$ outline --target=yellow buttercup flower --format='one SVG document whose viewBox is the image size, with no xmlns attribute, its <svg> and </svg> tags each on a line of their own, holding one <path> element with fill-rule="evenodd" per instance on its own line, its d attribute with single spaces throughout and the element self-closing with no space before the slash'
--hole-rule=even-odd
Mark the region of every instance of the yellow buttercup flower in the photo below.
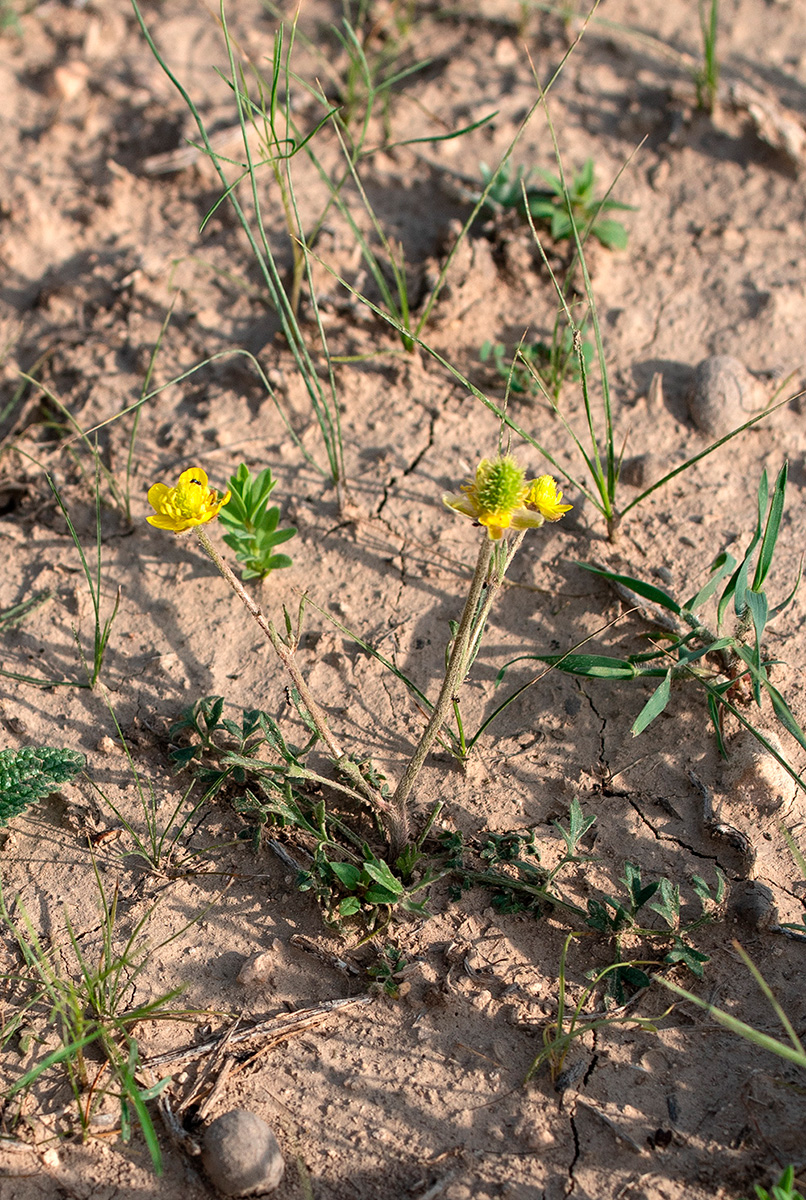
<svg viewBox="0 0 806 1200">
<path fill-rule="evenodd" d="M 220 510 L 230 499 L 230 490 L 222 495 L 208 486 L 208 476 L 202 468 L 194 467 L 182 473 L 175 488 L 157 482 L 148 490 L 148 501 L 155 510 L 155 514 L 147 518 L 148 522 L 158 528 L 183 533 L 194 527 L 207 523 L 217 517 Z"/>
<path fill-rule="evenodd" d="M 548 475 L 543 475 L 530 483 L 526 502 L 528 507 L 536 509 L 546 521 L 557 522 L 564 514 L 572 509 L 573 505 L 561 503 L 563 493 L 558 488 L 554 479 Z"/>
<path fill-rule="evenodd" d="M 486 527 L 490 539 L 499 540 L 508 528 L 520 530 L 542 526 L 544 516 L 525 507 L 531 487 L 526 483 L 523 471 L 511 456 L 501 456 L 493 460 L 483 459 L 479 464 L 474 477 L 464 484 L 460 492 L 443 494 L 443 503 L 448 507 L 470 518 L 475 522 Z"/>
</svg>

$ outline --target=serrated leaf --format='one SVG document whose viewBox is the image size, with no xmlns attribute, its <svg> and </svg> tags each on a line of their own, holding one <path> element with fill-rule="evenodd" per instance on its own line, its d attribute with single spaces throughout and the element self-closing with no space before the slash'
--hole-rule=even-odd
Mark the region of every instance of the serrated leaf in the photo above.
<svg viewBox="0 0 806 1200">
<path fill-rule="evenodd" d="M 72 780 L 85 765 L 85 755 L 72 750 L 47 747 L 24 747 L 18 750 L 7 749 L 0 751 L 0 826 L 21 813 L 31 804 L 47 797 L 63 784 Z"/>
</svg>

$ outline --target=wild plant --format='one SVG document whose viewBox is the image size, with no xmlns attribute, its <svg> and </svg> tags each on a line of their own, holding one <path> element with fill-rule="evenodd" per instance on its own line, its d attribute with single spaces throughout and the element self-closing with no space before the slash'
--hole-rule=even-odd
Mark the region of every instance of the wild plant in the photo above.
<svg viewBox="0 0 806 1200">
<path fill-rule="evenodd" d="M 268 508 L 268 500 L 276 484 L 270 468 L 266 468 L 253 477 L 246 465 L 242 463 L 230 480 L 230 498 L 220 511 L 220 522 L 228 531 L 223 540 L 234 551 L 239 562 L 243 564 L 242 579 L 265 578 L 274 570 L 292 566 L 292 559 L 286 555 L 274 553 L 274 548 L 294 537 L 297 531 L 293 526 L 278 530 L 280 510 L 276 504 Z"/>
<path fill-rule="evenodd" d="M 75 1100 L 79 1126 L 85 1140 L 90 1134 L 93 1115 L 104 1096 L 118 1101 L 122 1137 L 128 1141 L 134 1120 L 140 1125 L 156 1173 L 161 1173 L 161 1150 L 147 1105 L 169 1082 L 169 1077 L 145 1087 L 140 1076 L 140 1056 L 134 1029 L 142 1021 L 187 1019 L 192 1013 L 172 1006 L 182 989 L 174 989 L 142 1004 L 131 1004 L 132 985 L 153 954 L 182 934 L 188 926 L 151 947 L 143 938 L 144 930 L 154 911 L 153 906 L 134 925 L 128 937 L 121 939 L 117 932 L 118 888 L 109 897 L 94 863 L 96 881 L 101 908 L 101 930 L 97 961 L 91 958 L 82 938 L 78 936 L 69 915 L 65 913 L 66 944 L 62 947 L 47 946 L 38 935 L 19 896 L 9 905 L 0 887 L 0 919 L 13 936 L 23 960 L 24 970 L 10 979 L 21 991 L 21 1000 L 3 1028 L 2 1042 L 5 1046 L 39 1018 L 54 1027 L 62 1045 L 23 1074 L 4 1094 L 9 1099 L 28 1090 L 40 1076 L 58 1066 L 64 1071 Z M 72 971 L 67 973 L 62 963 L 64 956 L 72 957 Z"/>
<path fill-rule="evenodd" d="M 791 1165 L 784 1170 L 777 1183 L 772 1185 L 770 1192 L 756 1183 L 755 1190 L 757 1200 L 804 1200 L 803 1196 L 795 1187 L 795 1168 Z"/>
<path fill-rule="evenodd" d="M 256 72 L 251 73 L 254 95 L 250 93 L 248 73 L 236 62 L 236 52 L 228 30 L 223 0 L 219 12 L 228 60 L 230 85 L 242 138 L 242 162 L 231 163 L 214 149 L 197 105 L 164 59 L 149 32 L 136 0 L 132 0 L 139 26 L 156 61 L 184 100 L 199 130 L 200 145 L 219 177 L 222 193 L 207 218 L 224 202 L 230 204 L 247 238 L 288 347 L 303 382 L 322 436 L 327 462 L 327 470 L 313 460 L 315 466 L 341 489 L 345 478 L 339 410 L 334 376 L 323 328 L 312 292 L 319 347 L 316 357 L 305 337 L 296 312 L 297 289 L 308 261 L 294 249 L 296 261 L 291 291 L 287 287 L 263 217 L 263 204 L 257 180 L 260 167 L 269 167 L 278 189 L 293 247 L 305 244 L 288 163 L 316 133 L 329 114 L 304 138 L 295 138 L 290 113 L 290 49 L 285 52 L 281 28 L 275 42 L 271 77 L 267 87 Z M 261 153 L 256 158 L 251 131 L 256 131 Z M 324 365 L 327 383 L 321 381 L 317 365 Z M 285 101 L 280 99 L 280 87 L 285 80 Z M 230 178 L 227 168 L 235 166 L 235 178 Z M 242 184 L 247 196 L 240 200 Z"/>
<path fill-rule="evenodd" d="M 284 609 L 285 635 L 265 616 L 216 549 L 203 527 L 217 517 L 229 497 L 210 488 L 206 473 L 196 466 L 182 473 L 175 487 L 155 483 L 147 494 L 155 513 L 147 519 L 154 526 L 180 534 L 194 528 L 201 546 L 264 633 L 290 677 L 292 686 L 290 695 L 310 736 L 318 742 L 336 771 L 333 781 L 317 780 L 301 761 L 305 754 L 289 746 L 272 721 L 255 710 L 246 715 L 240 729 L 221 721 L 221 707 L 197 710 L 188 719 L 209 748 L 218 725 L 240 742 L 223 766 L 237 771 L 245 766 L 243 751 L 251 739 L 269 743 L 279 761 L 263 770 L 268 779 L 277 773 L 282 790 L 290 780 L 324 783 L 360 809 L 369 810 L 388 840 L 388 863 L 399 872 L 399 886 L 392 887 L 386 871 L 376 867 L 377 855 L 365 853 L 360 839 L 361 858 L 351 851 L 358 874 L 329 872 L 358 894 L 359 903 L 381 897 L 375 886 L 387 889 L 386 901 L 400 903 L 414 864 L 420 856 L 418 840 L 411 837 L 409 802 L 419 775 L 456 702 L 456 697 L 478 653 L 488 615 L 509 566 L 527 530 L 561 518 L 569 510 L 550 475 L 527 482 L 523 470 L 509 454 L 483 461 L 461 491 L 444 495 L 444 504 L 483 529 L 471 586 L 446 659 L 445 677 L 418 745 L 394 790 L 366 760 L 350 758 L 330 729 L 324 712 L 312 695 L 295 657 L 301 629 L 302 605 L 295 625 Z"/>
<path fill-rule="evenodd" d="M 680 887 L 666 878 L 645 882 L 637 865 L 626 861 L 622 879 L 623 897 L 601 892 L 589 897 L 584 907 L 578 903 L 564 879 L 568 867 L 596 861 L 584 851 L 583 840 L 595 822 L 595 816 L 585 816 L 577 799 L 572 800 L 567 827 L 553 821 L 564 847 L 551 868 L 543 865 L 534 829 L 528 833 L 490 834 L 477 852 L 484 865 L 482 869 L 467 864 L 461 837 L 447 834 L 446 847 L 459 889 L 478 884 L 493 890 L 493 906 L 506 913 L 527 912 L 539 918 L 549 913 L 572 922 L 579 921 L 610 944 L 614 961 L 601 978 L 606 982 L 605 996 L 608 1005 L 623 1005 L 635 990 L 648 987 L 652 980 L 645 967 L 681 964 L 699 978 L 709 958 L 694 946 L 691 936 L 712 918 L 724 898 L 724 876 L 717 870 L 714 890 L 698 875 L 690 880 L 699 904 L 699 916 L 682 921 Z M 642 967 L 627 953 L 626 944 L 659 945 L 664 957 L 643 961 Z M 651 912 L 661 919 L 662 927 L 647 923 Z"/>
<path fill-rule="evenodd" d="M 506 161 L 493 173 L 483 162 L 480 167 L 486 205 L 498 212 L 512 209 L 531 216 L 534 220 L 548 224 L 553 241 L 573 239 L 575 226 L 583 243 L 589 235 L 609 249 L 626 249 L 628 234 L 622 223 L 603 214 L 614 211 L 635 211 L 633 206 L 613 200 L 608 195 L 597 199 L 595 195 L 595 170 L 593 160 L 589 158 L 567 184 L 563 177 L 536 167 L 525 170 L 520 166 L 513 176 L 511 163 Z M 529 182 L 534 171 L 548 187 L 539 188 Z"/>
<path fill-rule="evenodd" d="M 547 388 L 555 407 L 566 379 L 577 381 L 581 378 L 573 331 L 566 326 L 562 326 L 558 315 L 553 327 L 550 341 L 520 342 L 511 358 L 502 342 L 484 341 L 479 352 L 481 363 L 491 362 L 500 378 L 504 380 L 509 393 L 536 396 Z M 589 340 L 583 340 L 580 351 L 589 371 L 593 361 L 594 349 Z"/>
<path fill-rule="evenodd" d="M 610 976 L 617 972 L 628 978 L 633 974 L 639 979 L 645 975 L 644 968 L 652 964 L 641 959 L 614 963 L 600 971 L 593 971 L 591 983 L 583 988 L 576 1004 L 570 1008 L 567 983 L 567 959 L 571 945 L 585 934 L 571 933 L 566 938 L 561 955 L 558 974 L 558 998 L 556 1018 L 543 1029 L 543 1047 L 531 1064 L 524 1079 L 526 1083 L 544 1066 L 548 1067 L 552 1084 L 557 1088 L 562 1084 L 567 1057 L 575 1042 L 588 1034 L 619 1025 L 624 1025 L 650 1033 L 657 1033 L 659 1022 L 670 1010 L 656 1018 L 637 1016 L 627 1010 L 628 1000 L 624 1000 L 618 1007 L 593 1013 L 587 1012 L 586 1007 L 596 996 L 602 984 L 608 985 Z"/>
<path fill-rule="evenodd" d="M 806 1050 L 791 1021 L 769 985 L 744 948 L 734 939 L 733 947 L 772 1009 L 788 1040 L 780 1040 L 753 1027 L 715 1005 L 685 990 L 670 980 L 659 976 L 659 981 L 669 990 L 707 1012 L 717 1024 L 757 1046 L 806 1070 Z M 790 836 L 786 835 L 796 862 L 804 879 L 806 879 L 806 860 Z M 791 935 L 801 940 L 806 936 L 806 925 L 788 924 L 781 928 L 793 931 Z"/>
<path fill-rule="evenodd" d="M 765 695 L 780 726 L 806 750 L 806 734 L 769 676 L 770 661 L 763 655 L 763 637 L 768 624 L 792 603 L 800 582 L 800 572 L 789 592 L 773 607 L 764 586 L 772 566 L 784 508 L 788 465 L 783 464 L 770 496 L 766 470 L 762 474 L 757 493 L 757 518 L 754 532 L 740 561 L 725 550 L 712 563 L 708 580 L 690 599 L 680 601 L 659 586 L 588 563 L 576 564 L 605 580 L 661 626 L 651 650 L 621 658 L 605 655 L 570 652 L 564 655 L 526 655 L 519 658 L 537 660 L 566 673 L 592 679 L 623 680 L 654 678 L 661 680 L 632 725 L 633 736 L 641 733 L 669 706 L 675 681 L 694 681 L 705 691 L 707 707 L 723 756 L 726 752 L 722 729 L 724 715 L 730 711 L 806 791 L 806 785 L 780 752 L 742 712 L 752 702 L 759 708 Z M 718 594 L 719 584 L 715 628 L 706 623 L 700 610 Z M 728 614 L 732 612 L 732 629 L 725 630 Z"/>
<path fill-rule="evenodd" d="M 720 69 L 717 48 L 719 13 L 719 0 L 711 0 L 707 6 L 705 0 L 698 0 L 698 11 L 703 50 L 702 61 L 694 75 L 698 107 L 709 113 L 713 113 L 717 98 Z"/>
<path fill-rule="evenodd" d="M 72 750 L 49 747 L 23 747 L 17 750 L 8 749 L 0 750 L 0 826 L 4 826 L 9 820 L 21 814 L 31 805 L 49 796 L 65 783 L 72 781 L 85 765 L 85 755 Z"/>
</svg>

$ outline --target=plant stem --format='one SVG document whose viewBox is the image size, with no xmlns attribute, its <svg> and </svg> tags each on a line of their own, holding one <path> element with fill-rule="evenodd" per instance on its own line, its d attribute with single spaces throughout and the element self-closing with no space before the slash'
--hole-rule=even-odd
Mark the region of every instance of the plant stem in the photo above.
<svg viewBox="0 0 806 1200">
<path fill-rule="evenodd" d="M 405 845 L 408 837 L 408 827 L 404 814 L 367 782 L 356 764 L 347 757 L 328 727 L 326 714 L 312 695 L 295 659 L 293 648 L 283 641 L 272 621 L 268 620 L 212 543 L 203 527 L 197 526 L 196 531 L 199 543 L 264 633 L 290 676 L 296 690 L 335 766 L 347 777 L 361 796 L 383 817 L 393 853 L 397 856 Z"/>
<path fill-rule="evenodd" d="M 213 545 L 203 528 L 199 526 L 196 531 L 199 542 L 219 571 L 265 634 L 290 676 L 330 756 L 336 761 L 343 757 L 342 749 L 328 728 L 326 715 L 311 694 L 295 660 L 293 652 L 282 640 L 273 623 L 265 617 L 260 609 Z"/>
<path fill-rule="evenodd" d="M 392 798 L 392 803 L 405 821 L 408 798 L 430 750 L 440 732 L 457 691 L 464 679 L 467 669 L 476 613 L 493 554 L 493 542 L 485 535 L 479 550 L 475 571 L 457 632 L 440 693 L 428 724 L 399 784 Z"/>
</svg>

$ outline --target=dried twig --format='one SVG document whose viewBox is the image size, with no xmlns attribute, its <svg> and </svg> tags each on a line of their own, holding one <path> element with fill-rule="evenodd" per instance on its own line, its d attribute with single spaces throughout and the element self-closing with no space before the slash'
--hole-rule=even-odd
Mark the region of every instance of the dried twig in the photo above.
<svg viewBox="0 0 806 1200">
<path fill-rule="evenodd" d="M 374 998 L 366 993 L 355 997 L 330 1000 L 308 1009 L 282 1014 L 233 1033 L 229 1031 L 196 1046 L 191 1046 L 152 1057 L 143 1064 L 146 1068 L 160 1067 L 168 1064 L 198 1058 L 217 1049 L 224 1043 L 232 1045 L 255 1037 L 265 1038 L 264 1050 L 298 1033 L 314 1027 L 329 1016 L 338 1015 L 351 1008 L 368 1005 Z"/>
</svg>

